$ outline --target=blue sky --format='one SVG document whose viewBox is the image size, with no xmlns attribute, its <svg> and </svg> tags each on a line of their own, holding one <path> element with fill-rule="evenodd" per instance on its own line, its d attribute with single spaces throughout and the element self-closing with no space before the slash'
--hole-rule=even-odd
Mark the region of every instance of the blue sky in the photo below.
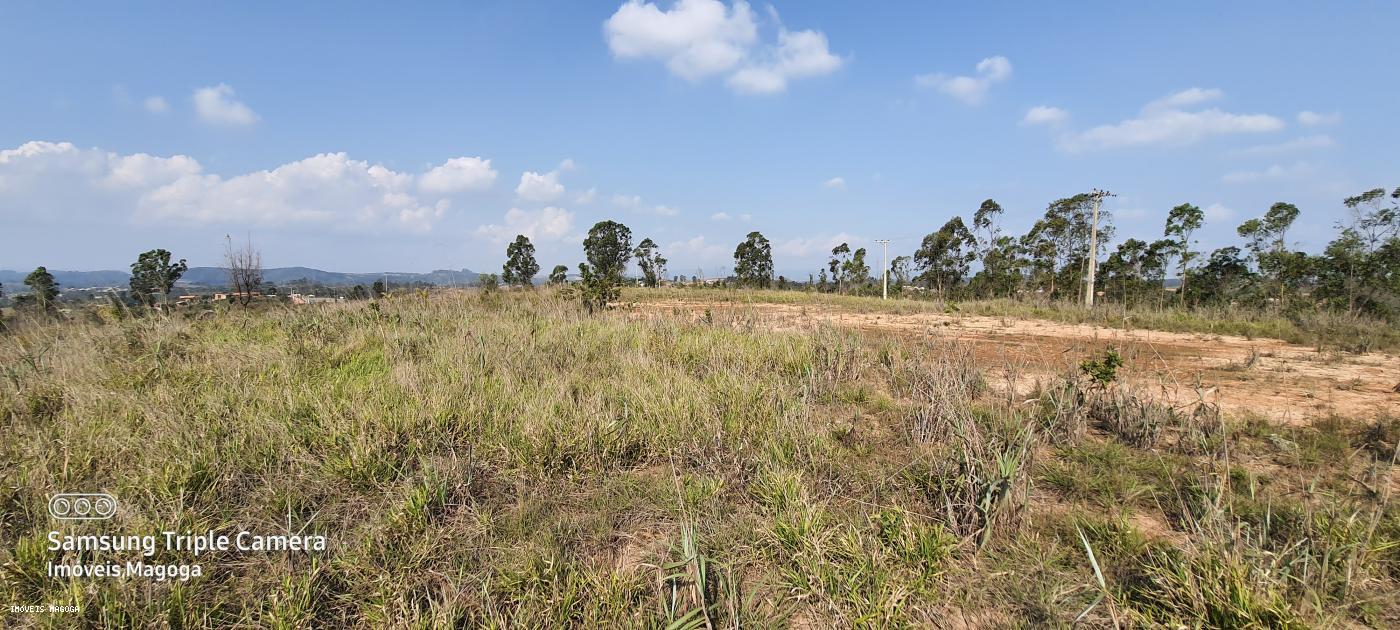
<svg viewBox="0 0 1400 630">
<path fill-rule="evenodd" d="M 218 264 L 224 235 L 251 236 L 269 266 L 303 265 L 345 271 L 499 270 L 506 241 L 521 231 L 533 236 L 543 267 L 581 260 L 581 236 L 597 220 L 613 218 L 661 244 L 673 274 L 721 273 L 731 265 L 734 246 L 752 229 L 773 241 L 777 271 L 805 279 L 835 243 L 891 238 L 891 255 L 911 253 L 922 236 L 992 196 L 1007 208 L 1006 230 L 1022 232 L 1054 199 L 1101 186 L 1119 194 L 1109 202 L 1121 237 L 1156 238 L 1169 207 L 1187 201 L 1209 209 L 1202 248 L 1232 243 L 1234 226 L 1282 199 L 1303 209 L 1293 238 L 1310 250 L 1325 244 L 1344 197 L 1370 188 L 1398 185 L 1394 26 L 1400 19 L 1395 3 L 965 3 L 736 3 L 702 0 L 648 4 L 614 2 L 338 3 L 120 4 L 10 2 L 0 10 L 0 268 L 124 269 L 143 250 L 162 246 L 195 264 Z"/>
</svg>

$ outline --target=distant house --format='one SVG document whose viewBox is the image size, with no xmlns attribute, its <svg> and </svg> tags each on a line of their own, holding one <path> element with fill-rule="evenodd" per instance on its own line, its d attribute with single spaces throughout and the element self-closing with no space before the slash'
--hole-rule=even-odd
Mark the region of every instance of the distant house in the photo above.
<svg viewBox="0 0 1400 630">
<path fill-rule="evenodd" d="M 305 295 L 297 293 L 293 293 L 289 295 L 290 303 L 294 305 L 301 305 L 327 303 L 335 303 L 344 301 L 344 297 L 318 297 L 314 295 Z"/>
<path fill-rule="evenodd" d="M 212 299 L 216 301 L 232 299 L 240 299 L 246 297 L 255 299 L 263 297 L 263 294 L 259 292 L 230 292 L 226 293 L 215 293 L 212 298 Z"/>
</svg>

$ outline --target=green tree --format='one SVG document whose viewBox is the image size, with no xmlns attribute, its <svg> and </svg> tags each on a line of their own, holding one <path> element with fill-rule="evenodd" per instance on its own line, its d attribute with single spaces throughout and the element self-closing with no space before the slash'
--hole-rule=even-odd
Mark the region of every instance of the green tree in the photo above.
<svg viewBox="0 0 1400 630">
<path fill-rule="evenodd" d="M 157 295 L 166 301 L 174 285 L 188 268 L 186 260 L 182 259 L 175 263 L 171 264 L 171 253 L 163 249 L 156 249 L 140 254 L 137 261 L 131 265 L 130 289 L 133 296 L 143 303 L 150 304 L 154 302 Z"/>
<path fill-rule="evenodd" d="M 770 285 L 773 274 L 773 266 L 770 241 L 758 231 L 753 231 L 737 246 L 733 256 L 735 263 L 734 270 L 736 276 L 741 283 L 762 288 L 766 288 Z"/>
<path fill-rule="evenodd" d="M 597 276 L 612 277 L 620 280 L 632 255 L 631 232 L 625 225 L 609 220 L 597 223 L 591 228 L 583 244 L 588 263 Z"/>
<path fill-rule="evenodd" d="M 1319 266 L 1318 297 L 1338 306 L 1344 304 L 1348 314 L 1364 311 L 1385 315 L 1396 297 L 1393 293 L 1387 296 L 1388 275 L 1400 273 L 1385 255 L 1391 251 L 1386 246 L 1400 239 L 1400 187 L 1391 193 L 1388 201 L 1385 189 L 1377 188 L 1343 200 L 1349 214 L 1347 221 L 1338 221 L 1339 236 L 1328 245 Z"/>
<path fill-rule="evenodd" d="M 851 257 L 842 264 L 842 270 L 843 281 L 849 289 L 857 288 L 867 285 L 870 280 L 870 269 L 865 260 L 867 253 L 865 248 L 860 248 L 851 253 Z"/>
<path fill-rule="evenodd" d="M 910 282 L 911 257 L 900 255 L 891 260 L 889 272 L 890 276 L 894 278 L 894 285 L 896 292 L 902 291 L 903 287 Z"/>
<path fill-rule="evenodd" d="M 620 286 L 626 266 L 632 255 L 630 229 L 619 223 L 609 220 L 597 223 L 590 230 L 584 242 L 585 254 L 588 262 L 580 264 L 580 296 L 589 313 L 601 308 L 620 297 Z"/>
<path fill-rule="evenodd" d="M 827 268 L 830 273 L 831 282 L 835 284 L 836 292 L 841 293 L 844 291 L 844 275 L 843 271 L 849 263 L 851 251 L 849 245 L 844 242 L 832 249 Z"/>
<path fill-rule="evenodd" d="M 928 288 L 935 290 L 942 294 L 956 287 L 966 275 L 972 261 L 977 258 L 976 240 L 967 228 L 960 217 L 953 217 L 937 231 L 926 235 L 913 257 L 918 267 L 922 272 L 920 276 Z"/>
<path fill-rule="evenodd" d="M 28 275 L 23 282 L 30 290 L 35 305 L 42 311 L 50 311 L 54 309 L 54 304 L 59 294 L 59 285 L 45 267 L 40 266 Z"/>
<path fill-rule="evenodd" d="M 383 297 L 387 292 L 387 287 L 383 279 L 376 279 L 371 286 L 371 296 L 376 299 Z"/>
<path fill-rule="evenodd" d="M 1103 286 L 1107 295 L 1117 298 L 1125 307 L 1135 301 L 1151 295 L 1161 295 L 1168 255 L 1174 246 L 1173 241 L 1159 240 L 1150 244 L 1139 239 L 1131 238 L 1119 244 L 1116 250 L 1110 254 L 1102 267 L 1104 282 Z"/>
<path fill-rule="evenodd" d="M 1297 207 L 1290 203 L 1278 202 L 1273 204 L 1262 218 L 1250 219 L 1237 227 L 1237 233 L 1244 238 L 1261 275 L 1266 276 L 1275 287 L 1280 306 L 1286 306 L 1286 290 L 1304 271 L 1305 267 L 1295 252 L 1287 250 L 1286 234 L 1300 213 Z"/>
<path fill-rule="evenodd" d="M 485 274 L 480 274 L 477 279 L 477 286 L 481 289 L 483 293 L 493 293 L 498 290 L 500 283 L 500 277 L 496 274 L 490 272 Z"/>
<path fill-rule="evenodd" d="M 349 299 L 354 300 L 364 300 L 369 298 L 369 293 L 362 284 L 355 284 L 349 292 Z"/>
<path fill-rule="evenodd" d="M 1240 248 L 1231 246 L 1218 249 L 1212 252 L 1207 261 L 1196 273 L 1196 278 L 1185 297 L 1192 303 L 1211 304 L 1228 304 L 1239 296 L 1248 293 L 1254 281 L 1255 275 L 1251 270 L 1246 257 Z"/>
<path fill-rule="evenodd" d="M 1164 236 L 1170 239 L 1171 246 L 1167 254 L 1175 257 L 1179 264 L 1180 285 L 1177 294 L 1185 296 L 1191 264 L 1199 255 L 1191 249 L 1194 242 L 1190 239 L 1194 232 L 1202 226 L 1204 221 L 1204 212 L 1198 207 L 1188 203 L 1183 203 L 1170 210 L 1164 229 Z"/>
<path fill-rule="evenodd" d="M 549 276 L 549 284 L 556 285 L 564 284 L 567 282 L 568 266 L 560 264 L 555 266 L 552 270 Z"/>
<path fill-rule="evenodd" d="M 539 272 L 540 267 L 535 258 L 535 247 L 525 235 L 517 235 L 514 241 L 508 245 L 506 252 L 507 260 L 504 264 L 501 278 L 508 284 L 525 287 L 533 287 L 533 278 Z"/>
<path fill-rule="evenodd" d="M 994 200 L 989 198 L 983 201 L 974 215 L 972 229 L 973 233 L 976 238 L 980 257 L 985 267 L 987 258 L 993 249 L 1000 235 L 1000 229 L 998 222 L 1005 210 Z"/>
<path fill-rule="evenodd" d="M 651 238 L 645 238 L 637 247 L 633 253 L 643 274 L 643 282 L 648 287 L 658 287 L 660 281 L 665 275 L 667 260 L 660 255 L 658 246 Z"/>
<path fill-rule="evenodd" d="M 979 296 L 1007 296 L 1016 294 L 1024 280 L 1025 269 L 1030 262 L 1024 257 L 1020 242 L 1010 236 L 999 236 L 984 254 L 983 267 L 972 279 L 971 283 Z"/>
</svg>

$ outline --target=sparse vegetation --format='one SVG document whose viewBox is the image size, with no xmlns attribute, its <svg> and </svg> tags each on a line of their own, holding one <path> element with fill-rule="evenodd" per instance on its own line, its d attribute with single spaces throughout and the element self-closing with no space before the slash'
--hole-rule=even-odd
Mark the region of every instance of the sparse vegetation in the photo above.
<svg viewBox="0 0 1400 630">
<path fill-rule="evenodd" d="M 1014 366 L 989 364 L 955 341 L 927 337 L 916 342 L 848 329 L 771 330 L 730 309 L 699 317 L 636 318 L 621 308 L 590 312 L 559 288 L 479 298 L 474 292 L 417 292 L 307 309 L 224 310 L 212 317 L 36 318 L 15 324 L 0 343 L 0 419 L 11 436 L 0 448 L 0 597 L 81 606 L 80 616 L 52 620 L 74 625 L 431 626 L 907 626 L 971 619 L 982 625 L 1395 625 L 1400 611 L 1392 595 L 1400 580 L 1400 512 L 1391 501 L 1396 447 L 1394 419 L 1360 419 L 1284 425 L 1257 418 L 1203 418 L 1188 409 L 1137 419 L 1156 402 L 1114 378 L 1102 386 L 1075 372 L 1025 395 L 1005 390 Z M 113 525 L 122 530 L 263 528 L 325 534 L 331 548 L 317 555 L 201 556 L 208 573 L 189 582 L 61 581 L 46 578 L 44 540 L 48 494 L 77 487 L 111 492 L 123 502 Z M 800 293 L 715 293 L 750 299 L 817 299 Z M 1198 433 L 1214 437 L 1208 448 L 1177 448 Z M 863 309 L 862 298 L 820 298 Z M 1121 354 L 1114 370 L 1134 368 L 1132 356 Z"/>
</svg>

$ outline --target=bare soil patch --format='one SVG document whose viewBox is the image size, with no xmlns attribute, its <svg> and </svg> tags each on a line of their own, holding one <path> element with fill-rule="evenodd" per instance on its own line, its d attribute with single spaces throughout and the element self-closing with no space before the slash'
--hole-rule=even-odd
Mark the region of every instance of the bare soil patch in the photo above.
<svg viewBox="0 0 1400 630">
<path fill-rule="evenodd" d="M 1357 355 L 1325 351 L 1272 339 L 1115 328 L 1040 320 L 934 313 L 859 313 L 824 304 L 798 305 L 762 303 L 740 304 L 694 300 L 668 300 L 628 305 L 628 310 L 634 317 L 679 317 L 692 320 L 703 319 L 732 325 L 797 330 L 829 326 L 918 338 L 959 340 L 970 343 L 995 375 L 1005 365 L 1021 366 L 1020 388 L 1032 386 L 1036 378 L 1050 378 L 1074 369 L 1080 360 L 1105 348 L 1117 348 L 1129 361 L 1124 377 L 1135 385 L 1156 389 L 1164 398 L 1185 406 L 1203 395 L 1229 415 L 1261 414 L 1277 422 L 1301 423 L 1329 415 L 1366 419 L 1382 414 L 1400 414 L 1400 394 L 1394 390 L 1400 378 L 1400 357 L 1381 353 Z"/>
</svg>

